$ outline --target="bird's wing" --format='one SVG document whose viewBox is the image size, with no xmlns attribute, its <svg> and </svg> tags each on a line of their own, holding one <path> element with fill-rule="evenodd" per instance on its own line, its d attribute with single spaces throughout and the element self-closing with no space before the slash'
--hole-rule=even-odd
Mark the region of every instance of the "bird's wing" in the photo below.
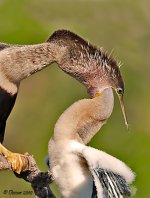
<svg viewBox="0 0 150 198">
<path fill-rule="evenodd" d="M 130 196 L 131 192 L 129 184 L 133 182 L 135 176 L 133 172 L 131 170 L 126 164 L 114 157 L 102 151 L 86 146 L 83 150 L 82 152 L 83 156 L 86 160 L 94 180 L 93 191 L 93 193 L 92 198 L 121 198 L 125 196 Z"/>
<path fill-rule="evenodd" d="M 0 89 L 0 142 L 2 143 L 3 141 L 5 129 L 6 121 L 15 103 L 16 97 L 17 97 L 17 93 L 13 95 L 11 95 L 1 88 Z"/>
<path fill-rule="evenodd" d="M 87 163 L 90 171 L 93 177 L 94 182 L 94 186 L 92 198 L 120 198 L 124 196 L 129 196 L 131 195 L 130 186 L 129 186 L 133 181 L 135 177 L 135 175 L 131 170 L 125 163 L 114 157 L 100 150 L 95 149 L 91 147 L 75 142 L 71 145 L 73 150 L 71 150 L 86 160 Z"/>
<path fill-rule="evenodd" d="M 99 188 L 102 189 L 102 193 L 104 198 L 121 198 L 124 196 L 131 196 L 131 191 L 129 185 L 125 179 L 125 178 L 111 171 L 104 170 L 100 168 L 99 169 L 95 169 L 91 170 L 92 175 L 94 179 L 93 190 L 92 198 L 99 198 L 102 196 L 98 195 L 98 190 Z"/>
</svg>

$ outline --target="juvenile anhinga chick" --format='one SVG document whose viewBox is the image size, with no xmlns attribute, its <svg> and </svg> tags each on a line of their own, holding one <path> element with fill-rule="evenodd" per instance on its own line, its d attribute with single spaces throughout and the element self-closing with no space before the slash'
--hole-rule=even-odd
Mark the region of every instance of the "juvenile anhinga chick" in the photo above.
<svg viewBox="0 0 150 198">
<path fill-rule="evenodd" d="M 54 181 L 58 187 L 61 194 L 61 197 L 66 198 L 120 198 L 124 196 L 130 196 L 131 194 L 129 184 L 131 184 L 134 178 L 134 175 L 130 169 L 124 163 L 112 156 L 111 156 L 104 152 L 85 145 L 87 143 L 88 143 L 95 134 L 102 126 L 107 120 L 112 113 L 113 105 L 113 93 L 111 88 L 107 88 L 101 91 L 101 95 L 92 99 L 84 99 L 77 102 L 72 105 L 61 115 L 56 124 L 54 130 L 54 134 L 49 143 L 48 149 L 50 162 L 50 170 L 54 178 Z"/>
<path fill-rule="evenodd" d="M 72 76 L 86 86 L 88 93 L 93 97 L 100 94 L 103 89 L 109 87 L 113 87 L 117 92 L 120 98 L 121 104 L 125 119 L 126 119 L 124 107 L 123 102 L 123 97 L 124 87 L 122 78 L 116 61 L 110 56 L 101 50 L 93 46 L 83 39 L 77 35 L 69 31 L 65 30 L 59 30 L 54 32 L 46 42 L 40 44 L 32 45 L 27 45 L 21 46 L 5 44 L 0 44 L 0 111 L 0 141 L 2 144 L 4 136 L 6 121 L 14 105 L 18 91 L 19 87 L 21 81 L 36 72 L 41 70 L 49 65 L 54 62 L 58 64 L 61 69 L 67 73 Z M 4 153 L 3 151 L 3 147 L 0 146 L 0 153 Z M 4 154 L 8 157 L 6 154 L 6 149 Z M 20 172 L 21 168 L 20 169 L 16 172 Z"/>
</svg>

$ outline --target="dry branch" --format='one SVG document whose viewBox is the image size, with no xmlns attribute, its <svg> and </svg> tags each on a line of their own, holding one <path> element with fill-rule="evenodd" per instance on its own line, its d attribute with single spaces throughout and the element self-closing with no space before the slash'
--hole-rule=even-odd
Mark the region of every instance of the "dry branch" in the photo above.
<svg viewBox="0 0 150 198">
<path fill-rule="evenodd" d="M 19 174 L 15 173 L 16 177 L 21 178 L 30 183 L 31 183 L 31 185 L 35 194 L 35 197 L 38 198 L 55 198 L 55 197 L 50 188 L 49 185 L 53 180 L 52 176 L 50 172 L 41 172 L 38 167 L 33 157 L 34 156 L 28 155 L 30 154 L 25 154 L 27 157 L 28 161 L 28 165 L 27 169 Z M 5 170 L 10 170 L 12 171 L 10 163 L 7 160 L 4 156 L 0 154 L 0 171 Z"/>
</svg>

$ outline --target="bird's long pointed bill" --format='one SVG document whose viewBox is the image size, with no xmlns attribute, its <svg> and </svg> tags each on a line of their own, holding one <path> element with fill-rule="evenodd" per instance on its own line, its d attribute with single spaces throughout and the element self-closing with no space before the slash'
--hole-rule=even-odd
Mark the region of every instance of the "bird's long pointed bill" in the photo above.
<svg viewBox="0 0 150 198">
<path fill-rule="evenodd" d="M 124 102 L 123 97 L 123 95 L 119 95 L 119 99 L 122 111 L 124 117 L 125 123 L 125 124 L 128 130 L 128 123 L 126 114 Z"/>
</svg>

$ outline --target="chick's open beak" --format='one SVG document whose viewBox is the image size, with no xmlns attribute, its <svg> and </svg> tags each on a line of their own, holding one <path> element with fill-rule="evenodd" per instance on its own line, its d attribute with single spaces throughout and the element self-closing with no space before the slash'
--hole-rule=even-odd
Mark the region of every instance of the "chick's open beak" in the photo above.
<svg viewBox="0 0 150 198">
<path fill-rule="evenodd" d="M 126 114 L 125 107 L 124 103 L 123 96 L 121 93 L 120 95 L 118 95 L 121 107 L 124 118 L 126 127 L 128 128 L 128 123 Z"/>
</svg>

